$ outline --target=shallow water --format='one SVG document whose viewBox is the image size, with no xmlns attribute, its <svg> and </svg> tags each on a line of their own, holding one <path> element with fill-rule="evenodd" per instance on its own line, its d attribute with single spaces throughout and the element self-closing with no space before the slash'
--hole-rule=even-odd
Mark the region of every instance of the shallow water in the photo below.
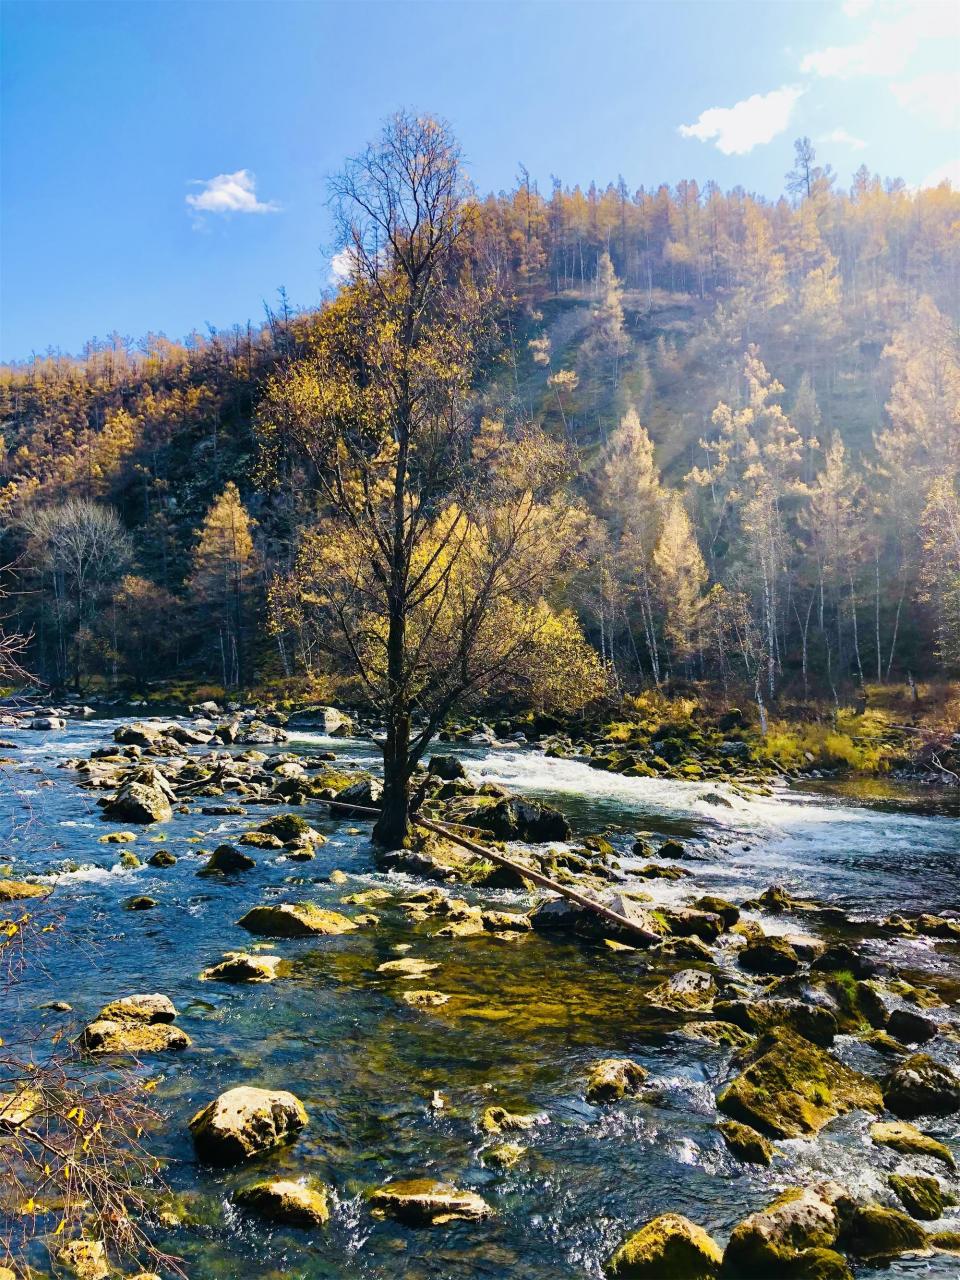
<svg viewBox="0 0 960 1280">
<path fill-rule="evenodd" d="M 676 1023 L 644 1006 L 643 992 L 663 975 L 647 974 L 643 955 L 530 936 L 510 944 L 492 937 L 435 940 L 384 911 L 381 927 L 335 938 L 279 941 L 264 949 L 292 961 L 292 974 L 271 985 L 234 987 L 196 981 L 200 970 L 252 939 L 234 923 L 255 902 L 307 897 L 329 908 L 360 887 L 398 881 L 374 872 L 366 823 L 330 820 L 322 805 L 298 810 L 330 838 L 312 862 L 298 863 L 258 850 L 256 871 L 220 881 L 196 878 L 198 847 L 209 848 L 276 812 L 251 806 L 247 818 L 177 815 L 161 828 L 142 830 L 132 847 L 142 858 L 166 846 L 180 859 L 172 869 L 119 870 L 121 847 L 96 843 L 106 830 L 94 801 L 57 762 L 110 740 L 116 721 L 95 721 L 55 734 L 18 733 L 18 761 L 0 781 L 0 822 L 15 872 L 55 874 L 71 860 L 82 868 L 60 875 L 51 906 L 64 918 L 55 940 L 0 1013 L 31 1031 L 65 1020 L 38 1007 L 52 998 L 69 1000 L 77 1028 L 111 998 L 137 991 L 163 991 L 174 1000 L 194 1048 L 144 1063 L 166 1123 L 151 1145 L 169 1160 L 167 1179 L 195 1219 L 161 1243 L 184 1256 L 193 1280 L 233 1277 L 517 1278 L 535 1280 L 599 1275 L 601 1261 L 630 1230 L 661 1211 L 681 1211 L 723 1239 L 737 1220 L 795 1180 L 828 1175 L 886 1198 L 885 1175 L 903 1160 L 868 1143 L 866 1116 L 846 1117 L 813 1142 L 784 1143 L 771 1170 L 742 1165 L 730 1156 L 716 1129 L 715 1092 L 728 1073 L 728 1052 L 673 1035 Z M 459 750 L 472 774 L 557 804 L 581 833 L 608 827 L 625 854 L 636 830 L 678 836 L 700 855 L 692 883 L 642 882 L 644 890 L 671 902 L 714 890 L 739 900 L 775 881 L 868 918 L 897 909 L 941 909 L 960 906 L 960 823 L 939 800 L 896 789 L 867 797 L 808 787 L 760 795 L 723 785 L 623 778 L 528 750 Z M 239 1084 L 291 1088 L 306 1104 L 311 1122 L 294 1146 L 242 1170 L 212 1171 L 197 1165 L 184 1125 L 218 1091 Z M 370 1219 L 363 1192 L 387 1180 L 426 1174 L 476 1188 L 496 1210 L 487 1222 L 416 1231 Z M 256 1176 L 279 1172 L 327 1181 L 337 1194 L 333 1221 L 325 1231 L 274 1229 L 229 1207 L 229 1191 Z M 600 1110 L 582 1101 L 585 1067 L 594 1057 L 628 1054 L 648 1068 L 660 1097 Z M 476 1118 L 492 1102 L 544 1114 L 544 1122 L 520 1137 L 530 1153 L 509 1172 L 485 1169 Z M 405 943 L 440 966 L 424 982 L 453 996 L 443 1008 L 414 1011 L 399 998 L 408 984 L 375 971 Z M 879 956 L 946 981 L 960 976 L 960 948 L 899 941 L 869 944 Z M 371 745 L 303 733 L 282 748 L 372 762 Z M 954 1277 L 956 1257 L 897 1261 L 887 1275 Z M 886 1066 L 870 1049 L 841 1039 L 840 1056 L 879 1075 Z M 161 900 L 157 910 L 130 914 L 122 904 L 134 892 Z M 927 1126 L 951 1142 L 960 1139 L 957 1117 Z M 347 887 L 323 883 L 335 866 L 352 876 Z M 937 1040 L 933 1052 L 956 1062 L 956 1044 Z M 803 929 L 802 921 L 764 919 L 768 929 Z M 503 905 L 525 905 L 523 895 L 500 893 Z M 428 1105 L 437 1088 L 447 1101 L 439 1113 Z"/>
</svg>

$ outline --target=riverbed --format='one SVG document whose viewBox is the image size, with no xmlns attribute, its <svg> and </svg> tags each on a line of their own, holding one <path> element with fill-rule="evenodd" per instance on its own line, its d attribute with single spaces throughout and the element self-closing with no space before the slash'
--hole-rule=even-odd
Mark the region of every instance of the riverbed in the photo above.
<svg viewBox="0 0 960 1280">
<path fill-rule="evenodd" d="M 557 1280 L 601 1274 L 601 1263 L 632 1229 L 666 1210 L 684 1213 L 723 1242 L 736 1222 L 788 1185 L 825 1176 L 887 1199 L 886 1178 L 904 1159 L 868 1143 L 869 1118 L 856 1112 L 835 1122 L 816 1139 L 782 1142 L 771 1168 L 744 1165 L 729 1152 L 717 1130 L 715 1093 L 730 1073 L 728 1050 L 675 1035 L 675 1024 L 643 1003 L 650 979 L 642 955 L 532 933 L 513 943 L 494 936 L 432 939 L 385 913 L 380 926 L 337 937 L 277 941 L 268 947 L 292 965 L 287 976 L 270 985 L 233 987 L 197 980 L 200 971 L 251 940 L 235 923 L 255 903 L 305 898 L 336 909 L 345 893 L 412 882 L 374 870 L 367 822 L 331 818 L 320 803 L 296 810 L 328 838 L 311 863 L 257 850 L 257 870 L 241 876 L 199 880 L 197 850 L 228 841 L 275 811 L 251 807 L 248 816 L 180 814 L 122 847 L 97 843 L 111 825 L 61 762 L 111 742 L 116 720 L 90 720 L 50 733 L 20 732 L 0 784 L 0 827 L 15 876 L 42 874 L 56 884 L 57 933 L 25 980 L 4 995 L 2 1016 L 28 1032 L 81 1027 L 110 999 L 136 992 L 163 992 L 174 1001 L 193 1048 L 144 1062 L 164 1124 L 150 1139 L 185 1225 L 160 1238 L 194 1280 L 233 1277 L 296 1280 L 325 1278 Z M 776 883 L 866 920 L 901 910 L 940 912 L 960 907 L 960 823 L 956 793 L 811 784 L 750 790 L 730 784 L 623 778 L 527 747 L 457 749 L 471 776 L 550 803 L 565 811 L 576 835 L 606 830 L 627 868 L 637 832 L 683 840 L 694 880 L 636 882 L 658 901 L 676 903 L 709 891 L 739 902 Z M 333 1217 L 327 1228 L 307 1231 L 271 1226 L 236 1211 L 228 1197 L 250 1170 L 215 1171 L 196 1163 L 186 1120 L 220 1091 L 241 1084 L 290 1089 L 305 1103 L 311 1121 L 293 1146 L 258 1161 L 258 1171 L 316 1178 L 334 1188 Z M 417 1230 L 371 1218 L 364 1194 L 390 1179 L 438 1177 L 479 1191 L 496 1212 L 483 1222 Z M 878 959 L 938 985 L 949 1005 L 939 1015 L 956 1023 L 960 946 L 917 938 L 871 940 L 865 948 Z M 626 1055 L 647 1067 L 657 1094 L 601 1109 L 584 1102 L 583 1080 L 592 1059 Z M 543 1116 L 524 1136 L 526 1156 L 509 1171 L 486 1167 L 477 1116 L 491 1102 Z M 409 984 L 376 971 L 410 942 L 413 954 L 439 964 L 427 984 L 452 996 L 442 1008 L 414 1009 L 399 997 Z M 368 741 L 294 733 L 278 750 L 336 756 L 371 767 L 377 753 Z M 956 1277 L 957 1257 L 900 1258 L 885 1275 Z M 888 1063 L 852 1037 L 841 1037 L 834 1050 L 853 1066 L 880 1075 Z M 175 867 L 123 869 L 119 856 L 125 847 L 145 858 L 163 846 L 178 857 Z M 525 910 L 530 900 L 522 892 L 483 892 L 483 903 Z M 960 1117 L 926 1126 L 960 1153 Z M 960 1064 L 957 1040 L 943 1036 L 931 1050 L 944 1061 Z M 135 893 L 159 899 L 155 910 L 130 913 L 123 904 Z M 758 916 L 767 932 L 798 930 L 795 918 Z M 41 1008 L 52 999 L 70 1002 L 69 1014 Z M 960 1226 L 955 1208 L 933 1229 Z M 350 878 L 345 886 L 327 882 L 336 867 Z"/>
</svg>

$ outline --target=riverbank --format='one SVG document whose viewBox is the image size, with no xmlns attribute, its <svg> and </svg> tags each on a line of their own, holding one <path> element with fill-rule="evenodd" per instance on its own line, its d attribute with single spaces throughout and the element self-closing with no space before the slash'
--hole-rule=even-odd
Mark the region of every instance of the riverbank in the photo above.
<svg viewBox="0 0 960 1280">
<path fill-rule="evenodd" d="M 526 890 L 456 867 L 442 845 L 398 855 L 387 870 L 370 847 L 365 819 L 330 813 L 319 792 L 370 785 L 376 752 L 366 741 L 250 720 L 240 734 L 288 735 L 275 742 L 177 742 L 215 729 L 194 719 L 137 729 L 128 722 L 69 721 L 63 730 L 16 730 L 16 793 L 35 808 L 33 833 L 11 842 L 11 876 L 55 886 L 51 904 L 98 947 L 95 966 L 80 975 L 64 955 L 51 956 L 27 1003 L 68 993 L 70 1034 L 79 1034 L 112 999 L 156 989 L 171 997 L 188 1047 L 143 1061 L 167 1123 L 154 1137 L 168 1165 L 179 1224 L 156 1228 L 167 1247 L 188 1257 L 191 1276 L 232 1275 L 265 1249 L 279 1274 L 487 1274 L 494 1261 L 510 1276 L 597 1275 L 634 1228 L 664 1212 L 682 1212 L 724 1244 L 736 1225 L 788 1186 L 819 1184 L 828 1171 L 858 1203 L 905 1211 L 887 1175 L 935 1177 L 949 1197 L 956 1176 L 926 1155 L 900 1153 L 872 1139 L 897 1062 L 920 1051 L 955 1069 L 958 948 L 943 908 L 957 902 L 955 824 L 908 808 L 893 814 L 796 795 L 781 783 L 761 794 L 736 780 L 618 775 L 526 744 L 458 743 L 464 769 L 446 763 L 426 803 L 434 814 L 509 840 L 512 854 L 620 905 L 663 936 L 655 947 L 566 915 Z M 198 1162 L 185 1121 L 216 1096 L 239 1084 L 293 1091 L 309 1118 L 293 1144 L 233 1170 Z M 754 1116 L 755 1133 L 773 1146 L 770 1165 L 750 1162 L 727 1120 L 743 1123 L 752 1100 L 721 1099 L 776 1046 L 748 1061 L 772 1036 L 797 1056 L 796 1035 L 808 1044 L 805 1087 L 834 1059 L 859 1077 L 820 1087 L 799 1132 L 772 1133 L 795 1108 Z M 330 1221 L 320 1232 L 273 1224 L 234 1203 L 254 1173 L 315 1180 L 329 1187 Z M 446 1180 L 487 1207 L 428 1232 L 374 1212 L 369 1193 L 412 1177 Z M 174 787 L 170 817 L 148 824 L 103 821 L 98 805 L 147 768 Z M 350 923 L 340 931 L 270 939 L 238 924 L 254 910 L 303 900 Z M 209 976 L 229 951 L 279 961 L 273 981 L 237 985 Z M 864 1222 L 828 1205 L 840 1249 L 859 1273 Z M 602 1099 L 590 1083 L 599 1062 L 634 1063 L 621 1099 Z M 918 1122 L 958 1152 L 955 1114 Z M 489 1130 L 489 1106 L 535 1123 Z M 953 1275 L 957 1259 L 931 1253 L 928 1275 Z M 217 847 L 228 846 L 253 864 L 216 867 Z M 62 1025 L 38 1009 L 23 1015 L 24 1026 Z M 957 1217 L 947 1208 L 928 1231 L 951 1230 Z M 294 823 L 269 829 L 284 812 L 301 819 L 318 841 Z M 137 837 L 115 846 L 99 840 L 125 831 Z M 152 898 L 155 905 L 128 911 L 133 898 Z M 215 775 L 225 753 L 232 772 Z"/>
</svg>

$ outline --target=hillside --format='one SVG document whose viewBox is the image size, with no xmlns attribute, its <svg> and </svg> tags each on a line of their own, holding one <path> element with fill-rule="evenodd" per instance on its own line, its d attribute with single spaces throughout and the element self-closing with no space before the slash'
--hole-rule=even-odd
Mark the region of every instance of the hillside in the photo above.
<svg viewBox="0 0 960 1280">
<path fill-rule="evenodd" d="M 568 495 L 587 515 L 581 571 L 556 588 L 598 652 L 612 689 L 693 679 L 775 700 L 784 692 L 834 698 L 862 681 L 947 674 L 960 661 L 956 481 L 960 457 L 960 374 L 955 330 L 960 308 L 960 197 L 947 186 L 913 193 L 861 171 L 848 194 L 815 167 L 802 200 L 771 202 L 690 183 L 650 191 L 555 189 L 548 201 L 528 186 L 474 205 L 468 254 L 474 272 L 497 280 L 497 338 L 474 381 L 474 419 L 535 423 L 576 448 Z M 303 588 L 290 582 L 305 537 L 324 517 L 301 464 L 269 477 L 261 464 L 258 418 L 269 383 L 310 360 L 325 312 L 292 312 L 284 298 L 264 324 L 177 342 L 153 334 L 138 344 L 115 335 L 73 359 L 53 353 L 3 370 L 0 381 L 2 550 L 16 625 L 30 640 L 27 665 L 50 684 L 145 686 L 165 681 L 214 686 L 337 681 L 342 675 L 277 599 Z"/>
</svg>

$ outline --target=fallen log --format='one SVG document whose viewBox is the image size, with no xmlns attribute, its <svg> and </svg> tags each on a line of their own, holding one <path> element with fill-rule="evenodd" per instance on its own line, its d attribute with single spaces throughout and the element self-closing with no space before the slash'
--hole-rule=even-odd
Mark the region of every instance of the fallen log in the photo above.
<svg viewBox="0 0 960 1280">
<path fill-rule="evenodd" d="M 659 934 L 641 927 L 631 920 L 592 898 L 556 881 L 481 844 L 460 835 L 445 824 L 413 814 L 410 819 L 413 823 L 458 844 L 469 852 L 510 870 L 541 887 L 545 888 L 595 914 L 624 931 L 652 945 L 661 943 L 663 938 Z M 370 807 L 351 805 L 351 812 L 378 817 L 381 810 Z M 332 805 L 336 801 L 326 801 Z"/>
</svg>

